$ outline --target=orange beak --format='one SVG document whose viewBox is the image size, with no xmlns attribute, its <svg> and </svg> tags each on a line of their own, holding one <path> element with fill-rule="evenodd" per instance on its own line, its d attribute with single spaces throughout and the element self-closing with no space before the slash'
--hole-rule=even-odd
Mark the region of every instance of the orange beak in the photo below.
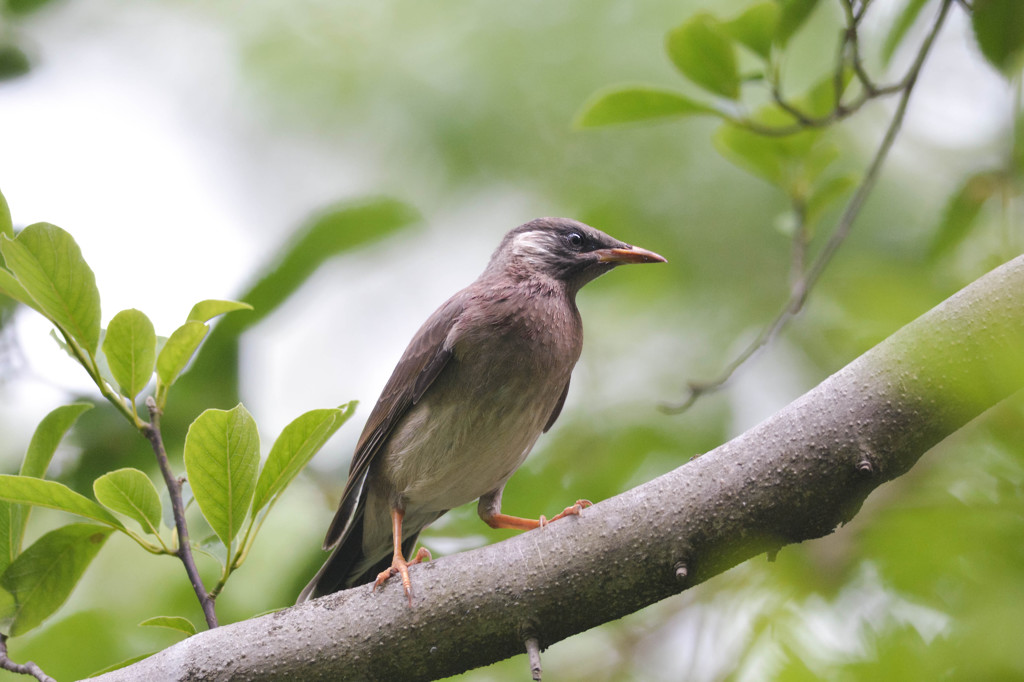
<svg viewBox="0 0 1024 682">
<path fill-rule="evenodd" d="M 665 258 L 658 254 L 642 248 L 633 246 L 628 246 L 621 248 L 600 249 L 593 252 L 598 256 L 598 261 L 603 263 L 624 264 L 655 263 L 662 262 L 667 262 Z"/>
</svg>

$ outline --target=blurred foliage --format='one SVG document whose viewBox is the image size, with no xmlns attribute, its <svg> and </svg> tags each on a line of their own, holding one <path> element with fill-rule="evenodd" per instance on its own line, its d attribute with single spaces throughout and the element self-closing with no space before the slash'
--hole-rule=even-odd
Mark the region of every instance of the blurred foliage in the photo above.
<svg viewBox="0 0 1024 682">
<path fill-rule="evenodd" d="M 767 165 L 728 127 L 713 135 L 728 102 L 761 71 L 764 57 L 785 46 L 781 77 L 805 93 L 829 77 L 842 1 L 715 2 L 713 19 L 699 2 L 628 3 L 616 0 L 511 3 L 398 0 L 375 2 L 193 3 L 164 0 L 161 11 L 190 16 L 228 37 L 236 53 L 248 102 L 282 129 L 314 135 L 331 154 L 362 150 L 361 187 L 402 198 L 314 209 L 275 259 L 254 271 L 252 287 L 235 295 L 255 308 L 215 324 L 193 366 L 178 382 L 164 421 L 170 452 L 181 452 L 186 426 L 206 407 L 230 408 L 240 400 L 240 374 L 262 370 L 244 364 L 245 333 L 269 333 L 278 310 L 328 258 L 387 236 L 392 254 L 404 246 L 397 230 L 415 220 L 414 205 L 453 243 L 476 230 L 501 231 L 535 215 L 570 215 L 666 255 L 672 267 L 603 279 L 580 296 L 588 340 L 564 414 L 505 490 L 508 513 L 550 516 L 578 497 L 600 500 L 680 465 L 770 413 L 996 264 L 1020 252 L 1023 237 L 1010 209 L 1020 201 L 1021 126 L 1010 124 L 961 149 L 921 136 L 905 143 L 906 162 L 889 167 L 847 242 L 813 293 L 806 310 L 726 392 L 704 399 L 683 417 L 669 418 L 654 410 L 657 401 L 675 399 L 687 380 L 714 375 L 776 311 L 787 295 L 792 243 L 786 229 L 794 204 L 776 188 L 832 199 L 814 208 L 817 224 L 829 227 L 879 134 L 869 122 L 783 142 L 771 162 L 821 144 L 814 168 Z M 1015 640 L 1024 611 L 1021 506 L 1024 495 L 1024 405 L 1019 398 L 997 408 L 936 448 L 913 472 L 876 492 L 851 524 L 828 538 L 784 549 L 773 563 L 758 559 L 651 608 L 552 647 L 543 656 L 547 678 L 608 680 L 1013 679 L 1024 676 L 1024 655 Z M 179 614 L 201 623 L 193 594 L 172 562 L 140 553 L 115 533 L 58 616 L 10 646 L 14 660 L 34 659 L 59 679 L 71 679 L 176 641 L 175 632 L 135 625 L 158 614 Z M 318 548 L 344 480 L 344 464 L 314 464 L 316 475 L 300 478 L 239 573 L 217 602 L 222 623 L 288 605 L 324 557 Z M 71 437 L 82 453 L 60 471 L 59 481 L 84 494 L 102 473 L 129 466 L 153 471 L 149 449 L 106 404 L 82 416 Z M 1018 11 L 1005 2 L 974 0 L 979 55 L 1013 77 L 1006 88 L 1019 87 L 1019 37 L 999 13 Z M 443 553 L 498 540 L 508 533 L 486 528 L 470 506 L 448 514 L 424 534 L 424 544 Z M 896 19 L 874 40 L 886 64 L 938 1 L 895 2 Z M 523 679 L 527 665 L 521 657 L 458 677 L 467 680 Z M 678 41 L 682 27 L 709 49 L 732 55 L 712 64 L 696 59 Z M 527 215 L 480 213 L 506 194 L 519 197 Z M 664 124 L 623 128 L 573 128 L 644 119 L 654 106 Z M 599 110 L 611 82 L 647 83 Z M 80 31 L 66 5 L 54 3 L 41 13 Z M 53 525 L 55 512 L 33 515 L 32 538 Z M 43 2 L 6 3 L 5 17 Z M 395 274 L 397 293 L 416 281 L 405 272 Z M 199 557 L 203 575 L 216 575 L 217 562 Z M 723 85 L 704 72 L 727 65 Z M 328 286 L 361 290 L 333 274 Z M 775 45 L 757 28 L 775 24 Z M 819 247 L 823 236 L 814 231 L 808 248 Z M 351 322 L 339 334 L 363 333 Z M 756 113 L 769 99 L 749 102 Z"/>
</svg>

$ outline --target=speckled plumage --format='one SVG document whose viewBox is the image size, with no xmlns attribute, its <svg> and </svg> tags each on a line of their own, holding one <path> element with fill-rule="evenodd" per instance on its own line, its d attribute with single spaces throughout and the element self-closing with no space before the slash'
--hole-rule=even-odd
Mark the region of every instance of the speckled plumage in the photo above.
<svg viewBox="0 0 1024 682">
<path fill-rule="evenodd" d="M 391 510 L 403 511 L 402 550 L 408 556 L 420 531 L 448 510 L 480 498 L 481 518 L 500 512 L 501 492 L 506 482 L 525 459 L 539 436 L 555 422 L 564 401 L 571 373 L 581 351 L 584 333 L 574 296 L 583 285 L 622 262 L 659 262 L 661 256 L 630 246 L 584 224 L 561 218 L 541 218 L 513 229 L 504 238 L 480 278 L 445 302 L 422 326 L 403 355 L 370 416 L 357 445 L 341 504 L 323 545 L 335 551 L 300 596 L 299 601 L 369 581 L 389 565 L 392 548 Z"/>
</svg>

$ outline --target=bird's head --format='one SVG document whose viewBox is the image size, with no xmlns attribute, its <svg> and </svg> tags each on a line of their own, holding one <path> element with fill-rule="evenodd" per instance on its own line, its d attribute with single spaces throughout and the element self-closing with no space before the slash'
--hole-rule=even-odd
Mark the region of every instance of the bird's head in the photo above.
<svg viewBox="0 0 1024 682">
<path fill-rule="evenodd" d="M 641 263 L 665 262 L 665 258 L 651 251 L 624 243 L 588 225 L 567 218 L 537 218 L 508 232 L 495 252 L 487 269 L 488 273 L 510 275 L 517 278 L 550 278 L 564 282 L 573 293 L 588 282 L 619 265 Z"/>
</svg>

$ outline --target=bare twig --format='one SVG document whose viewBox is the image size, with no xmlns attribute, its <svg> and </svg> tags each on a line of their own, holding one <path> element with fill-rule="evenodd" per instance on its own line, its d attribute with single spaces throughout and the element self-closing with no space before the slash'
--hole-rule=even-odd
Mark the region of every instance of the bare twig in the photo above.
<svg viewBox="0 0 1024 682">
<path fill-rule="evenodd" d="M 854 192 L 829 239 L 811 263 L 805 274 L 792 282 L 788 300 L 774 319 L 745 350 L 740 353 L 715 379 L 703 382 L 689 382 L 687 397 L 678 403 L 662 405 L 662 411 L 676 415 L 688 409 L 702 395 L 722 388 L 740 366 L 773 339 L 789 320 L 802 309 L 812 288 L 847 237 L 866 200 L 876 183 L 883 165 L 902 125 L 910 98 L 921 70 L 954 0 L 943 0 L 935 22 L 922 44 L 913 63 L 901 83 L 900 90 L 901 94 L 890 122 L 864 176 Z"/>
<path fill-rule="evenodd" d="M 31 661 L 21 664 L 16 663 L 9 659 L 7 649 L 7 635 L 0 635 L 0 668 L 14 673 L 28 675 L 34 677 L 40 682 L 56 682 L 56 680 L 48 675 L 35 663 Z"/>
<path fill-rule="evenodd" d="M 540 646 L 538 641 L 534 636 L 525 640 L 525 646 L 527 651 L 531 674 L 531 678 L 536 682 L 541 682 L 542 678 L 542 669 L 540 653 Z"/>
<path fill-rule="evenodd" d="M 153 397 L 149 397 L 145 401 L 151 417 L 150 424 L 143 429 L 144 434 L 150 442 L 154 451 L 169 494 L 178 537 L 178 546 L 175 554 L 181 560 L 204 613 L 209 628 L 216 628 L 218 624 L 214 606 L 214 598 L 207 591 L 198 572 L 191 549 L 181 492 L 181 485 L 171 469 L 164 446 L 160 429 L 160 412 Z"/>
</svg>

